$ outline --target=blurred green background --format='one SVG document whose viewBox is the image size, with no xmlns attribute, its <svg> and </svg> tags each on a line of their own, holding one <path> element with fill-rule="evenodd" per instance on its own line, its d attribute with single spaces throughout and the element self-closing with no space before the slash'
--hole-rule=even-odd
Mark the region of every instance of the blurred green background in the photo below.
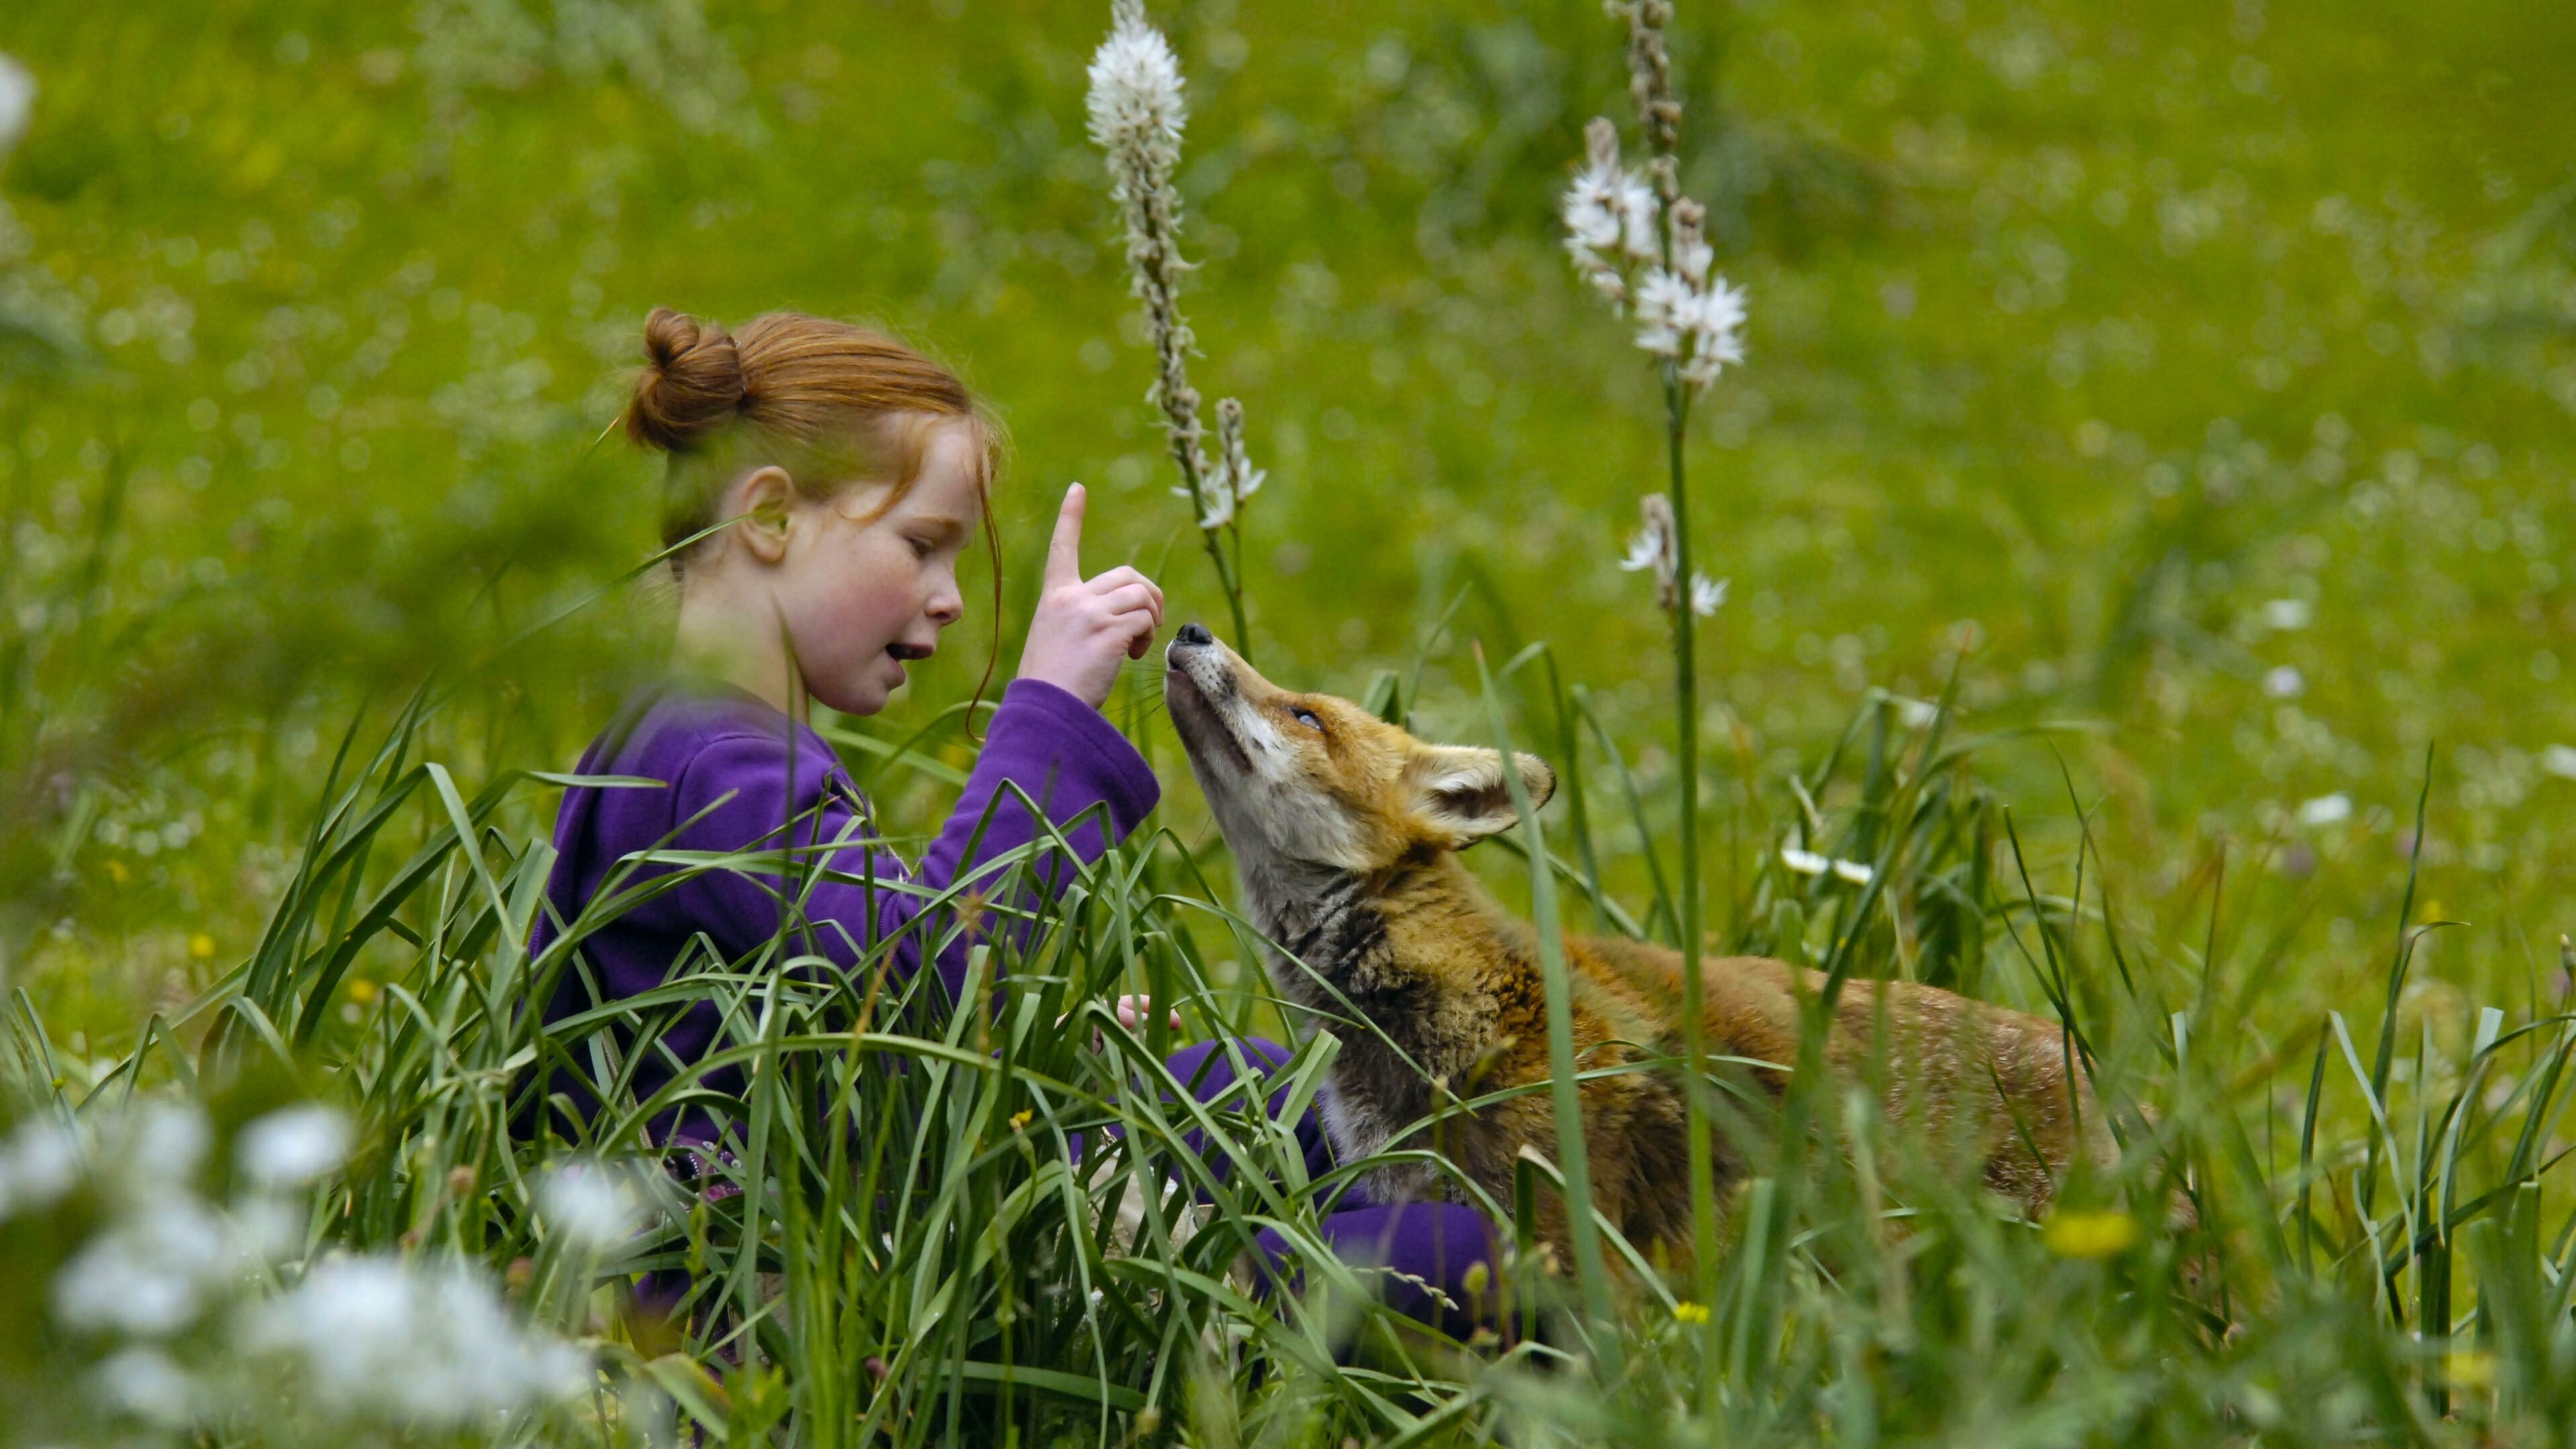
<svg viewBox="0 0 2576 1449">
<path fill-rule="evenodd" d="M 1733 589 L 1705 638 L 1718 892 L 1793 819 L 1783 773 L 1820 758 L 1871 688 L 1931 697 L 1956 668 L 1969 728 L 2089 721 L 1985 756 L 2059 889 L 2082 808 L 2125 909 L 2196 950 L 2226 861 L 2219 947 L 2295 1005 L 2350 998 L 2383 980 L 2428 745 L 2434 764 L 2422 910 L 2475 923 L 2432 946 L 2409 999 L 2440 1025 L 2462 1000 L 2554 995 L 2571 898 L 2576 592 L 2563 522 L 2576 476 L 2576 11 L 2525 4 L 1690 3 L 1678 15 L 1687 190 L 1711 204 L 1726 272 L 1750 289 L 1749 358 L 1707 397 L 1691 434 L 1698 556 Z M 1108 25 L 1104 4 L 441 0 L 399 5 L 31 2 L 8 7 L 0 42 L 38 81 L 30 129 L 0 168 L 0 972 L 101 1047 L 247 953 L 351 718 L 381 719 L 426 678 L 457 689 L 431 744 L 469 782 L 505 766 L 566 769 L 658 647 L 666 597 L 616 580 L 652 547 L 656 469 L 610 435 L 651 305 L 737 320 L 775 306 L 879 319 L 960 366 L 1009 424 L 1001 619 L 977 611 L 884 723 L 898 733 L 973 689 L 988 639 L 1008 676 L 1056 494 L 1073 478 L 1098 489 L 1085 564 L 1138 561 L 1168 588 L 1172 622 L 1224 614 L 1142 399 L 1151 357 L 1127 293 L 1099 159 L 1082 134 L 1083 64 Z M 1468 597 L 1432 651 L 1421 708 L 1433 728 L 1479 738 L 1468 639 L 1497 656 L 1539 638 L 1597 695 L 1648 789 L 1670 778 L 1666 636 L 1644 580 L 1613 567 L 1642 493 L 1664 487 L 1654 378 L 1560 251 L 1554 205 L 1593 114 L 1632 124 L 1616 28 L 1590 0 L 1390 4 L 1154 3 L 1183 58 L 1193 110 L 1182 175 L 1200 389 L 1243 398 L 1267 486 L 1245 525 L 1257 658 L 1282 682 L 1349 692 L 1413 658 L 1454 596 Z M 1170 823 L 1208 833 L 1141 669 L 1128 711 L 1165 769 Z M 502 643 L 603 586 L 605 599 L 513 648 Z M 514 828 L 544 832 L 553 796 L 531 789 Z M 944 803 L 926 791 L 885 804 L 918 826 Z"/>
</svg>

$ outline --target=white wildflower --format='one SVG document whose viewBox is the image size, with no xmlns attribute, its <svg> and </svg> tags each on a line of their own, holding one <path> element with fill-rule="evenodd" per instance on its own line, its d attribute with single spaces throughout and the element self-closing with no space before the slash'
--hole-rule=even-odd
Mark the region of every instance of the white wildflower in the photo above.
<svg viewBox="0 0 2576 1449">
<path fill-rule="evenodd" d="M 237 1258 L 223 1222 L 191 1195 L 172 1193 L 129 1204 L 106 1230 L 94 1236 L 57 1273 L 51 1286 L 55 1312 L 67 1326 L 85 1329 L 109 1329 L 140 1336 L 160 1336 L 185 1328 L 199 1316 L 208 1289 L 221 1282 Z"/>
<path fill-rule="evenodd" d="M 1621 221 L 1619 245 L 1631 261 L 1649 261 L 1657 255 L 1659 241 L 1658 204 L 1653 191 L 1643 178 L 1633 171 L 1622 171 L 1617 197 Z"/>
<path fill-rule="evenodd" d="M 2293 631 L 2306 628 L 2312 622 L 2313 608 L 2308 600 L 2293 597 L 2270 600 L 2262 606 L 2262 618 L 2267 627 L 2276 631 Z"/>
<path fill-rule="evenodd" d="M 1866 863 L 1840 859 L 1804 848 L 1800 833 L 1793 829 L 1779 850 L 1779 859 L 1786 869 L 1796 874 L 1819 877 L 1830 874 L 1847 883 L 1866 886 L 1874 876 L 1874 869 Z"/>
<path fill-rule="evenodd" d="M 1562 198 L 1560 210 L 1567 233 L 1566 248 L 1578 271 L 1616 307 L 1629 300 L 1628 269 L 1637 264 L 1653 262 L 1662 254 L 1659 201 L 1642 174 L 1621 164 L 1616 129 L 1606 118 L 1596 118 L 1586 126 L 1586 159 Z"/>
<path fill-rule="evenodd" d="M 1608 154 L 1604 156 L 1597 144 L 1570 184 L 1562 202 L 1562 215 L 1568 234 L 1567 243 L 1581 265 L 1587 253 L 1605 253 L 1621 248 L 1626 231 L 1626 190 L 1633 179 L 1621 170 L 1617 159 L 1615 134 L 1606 120 L 1596 119 L 1587 130 L 1587 140 L 1608 139 Z"/>
<path fill-rule="evenodd" d="M 232 1206 L 230 1214 L 237 1248 L 245 1257 L 271 1262 L 293 1256 L 305 1247 L 311 1219 L 308 1206 L 302 1198 L 262 1193 L 241 1197 Z"/>
<path fill-rule="evenodd" d="M 1657 567 L 1663 556 L 1664 537 L 1651 524 L 1630 539 L 1627 551 L 1618 564 L 1620 570 L 1634 572 Z"/>
<path fill-rule="evenodd" d="M 1684 381 L 1697 390 L 1710 386 L 1725 366 L 1743 360 L 1742 328 L 1746 318 L 1745 293 L 1711 272 L 1715 253 L 1704 239 L 1704 211 L 1686 197 L 1673 206 L 1673 267 L 1648 266 L 1634 286 L 1637 345 L 1649 353 L 1675 362 Z"/>
<path fill-rule="evenodd" d="M 2348 795 L 2339 792 L 2307 800 L 2299 807 L 2298 817 L 2301 824 L 2312 827 L 2333 825 L 2349 819 L 2353 811 L 2353 805 Z"/>
<path fill-rule="evenodd" d="M 287 1293 L 248 1306 L 242 1315 L 240 1340 L 254 1352 L 279 1354 L 298 1364 L 317 1407 L 347 1416 L 456 1427 L 580 1392 L 591 1379 L 584 1356 L 572 1346 L 532 1333 L 511 1317 L 486 1279 L 458 1261 L 409 1265 L 388 1256 L 326 1260 Z"/>
<path fill-rule="evenodd" d="M 171 1429 L 188 1425 L 199 1395 L 197 1385 L 175 1361 L 159 1348 L 131 1344 L 102 1361 L 93 1372 L 101 1397 L 139 1418 Z"/>
<path fill-rule="evenodd" d="M 201 1110 L 169 1103 L 155 1103 L 141 1110 L 133 1124 L 134 1138 L 117 1157 L 125 1173 L 135 1184 L 165 1187 L 188 1182 L 202 1165 L 211 1140 L 210 1130 Z"/>
<path fill-rule="evenodd" d="M 31 119 L 37 92 L 37 84 L 33 73 L 24 65 L 5 53 L 0 53 L 0 157 L 4 157 L 23 135 Z"/>
<path fill-rule="evenodd" d="M 1252 467 L 1244 439 L 1242 407 L 1238 400 L 1228 398 L 1220 401 L 1218 408 L 1220 437 L 1223 448 L 1223 462 L 1230 490 L 1238 502 L 1253 495 L 1266 481 L 1266 471 Z"/>
<path fill-rule="evenodd" d="M 642 1224 L 633 1188 L 621 1170 L 597 1161 L 577 1161 L 558 1168 L 545 1180 L 540 1201 L 541 1214 L 549 1228 L 576 1244 L 593 1249 L 611 1247 L 630 1237 Z"/>
<path fill-rule="evenodd" d="M 236 1143 L 236 1159 L 243 1174 L 258 1186 L 274 1189 L 301 1187 L 342 1164 L 351 1147 L 352 1127 L 346 1115 L 322 1104 L 305 1104 L 269 1113 L 246 1126 Z"/>
<path fill-rule="evenodd" d="M 173 1333 L 199 1320 L 210 1297 L 241 1269 L 247 1250 L 235 1227 L 200 1199 L 195 1180 L 211 1137 L 203 1113 L 192 1106 L 153 1102 L 117 1120 L 110 1149 L 99 1152 L 99 1185 L 109 1219 L 55 1274 L 50 1288 L 55 1311 L 62 1322 L 75 1329 L 101 1329 L 148 1337 Z"/>
<path fill-rule="evenodd" d="M 1704 390 L 1713 383 L 1724 366 L 1741 363 L 1744 355 L 1742 328 L 1746 318 L 1745 293 L 1718 277 L 1694 297 L 1687 320 L 1690 332 L 1690 357 L 1680 368 L 1684 381 L 1694 388 Z"/>
<path fill-rule="evenodd" d="M 1790 845 L 1784 845 L 1779 852 L 1782 863 L 1787 869 L 1798 874 L 1814 876 L 1825 874 L 1831 867 L 1833 863 L 1829 857 Z"/>
<path fill-rule="evenodd" d="M 1636 342 L 1639 347 L 1659 357 L 1678 359 L 1683 354 L 1697 309 L 1697 294 L 1687 280 L 1660 267 L 1649 267 L 1635 288 Z"/>
<path fill-rule="evenodd" d="M 1234 497 L 1217 480 L 1210 480 L 1200 500 L 1203 505 L 1197 524 L 1203 530 L 1215 530 L 1225 527 L 1235 519 Z M 1185 486 L 1174 486 L 1170 491 L 1176 496 L 1185 500 L 1192 498 L 1192 490 Z"/>
<path fill-rule="evenodd" d="M 1658 493 L 1645 495 L 1640 502 L 1645 527 L 1632 542 L 1619 567 L 1629 571 L 1652 569 L 1656 581 L 1658 605 L 1669 612 L 1677 607 L 1678 539 L 1673 511 L 1668 496 Z"/>
<path fill-rule="evenodd" d="M 2552 744 L 2543 749 L 2540 759 L 2541 768 L 2548 773 L 2562 778 L 2576 779 L 2576 747 L 2560 744 Z"/>
<path fill-rule="evenodd" d="M 2267 696 L 2278 699 L 2295 699 L 2305 692 L 2305 681 L 2302 673 L 2295 666 L 2283 665 L 2267 671 L 2263 679 L 2263 691 Z"/>
<path fill-rule="evenodd" d="M 39 1211 L 59 1200 L 71 1188 L 79 1173 L 81 1154 L 80 1140 L 73 1129 L 50 1117 L 32 1116 L 21 1122 L 0 1150 L 0 1220 L 20 1211 Z"/>
<path fill-rule="evenodd" d="M 1669 612 L 1678 606 L 1678 536 L 1668 496 L 1657 492 L 1640 499 L 1644 527 L 1629 540 L 1625 554 L 1616 562 L 1621 571 L 1652 571 L 1656 580 L 1658 605 Z M 1729 583 L 1693 571 L 1688 598 L 1694 613 L 1700 616 L 1712 615 L 1724 601 Z"/>
<path fill-rule="evenodd" d="M 1222 399 L 1217 407 L 1220 444 L 1217 473 L 1204 484 L 1203 509 L 1199 524 L 1204 531 L 1224 527 L 1235 519 L 1241 502 L 1257 491 L 1266 479 L 1266 471 L 1251 466 L 1243 434 L 1243 409 L 1238 399 Z M 1177 487 L 1172 490 L 1177 496 L 1188 498 L 1192 495 L 1187 487 Z"/>
<path fill-rule="evenodd" d="M 1932 724 L 1939 716 L 1940 708 L 1936 702 L 1901 696 L 1894 699 L 1900 720 L 1908 729 L 1923 729 Z"/>
</svg>

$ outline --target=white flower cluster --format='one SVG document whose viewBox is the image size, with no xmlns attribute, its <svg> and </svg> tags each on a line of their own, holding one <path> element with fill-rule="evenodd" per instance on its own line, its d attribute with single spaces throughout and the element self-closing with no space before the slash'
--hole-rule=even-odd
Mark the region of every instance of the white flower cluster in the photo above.
<svg viewBox="0 0 2576 1449">
<path fill-rule="evenodd" d="M 1657 585 L 1659 606 L 1670 612 L 1678 607 L 1678 534 L 1669 497 L 1657 492 L 1640 499 L 1645 526 L 1629 542 L 1628 551 L 1618 564 L 1623 571 L 1653 571 Z M 1729 584 L 1694 570 L 1690 581 L 1689 604 L 1695 616 L 1712 616 L 1725 599 Z"/>
<path fill-rule="evenodd" d="M 0 1222 L 25 1211 L 42 1211 L 61 1199 L 76 1183 L 81 1167 L 80 1138 L 72 1128 L 48 1116 L 32 1116 L 22 1121 L 0 1146 Z"/>
<path fill-rule="evenodd" d="M 307 1187 L 345 1162 L 354 1134 L 346 1115 L 318 1103 L 286 1107 L 248 1123 L 235 1138 L 233 1201 L 219 1206 L 200 1190 L 213 1132 L 194 1104 L 150 1102 L 125 1111 L 92 1111 L 77 1126 L 45 1115 L 26 1118 L 0 1144 L 0 1220 L 57 1210 L 83 1214 L 94 1203 L 98 1224 L 59 1266 L 19 1261 L 8 1269 L 46 1273 L 53 1323 L 101 1354 L 88 1376 L 63 1386 L 99 1411 L 178 1433 L 220 1422 L 368 1423 L 437 1430 L 497 1430 L 500 1417 L 544 1408 L 586 1391 L 594 1379 L 582 1350 L 519 1324 L 484 1274 L 462 1261 L 335 1255 L 311 1263 L 285 1292 L 264 1291 L 308 1240 Z M 632 1221 L 631 1197 L 620 1178 L 605 1168 L 559 1175 L 549 1187 L 545 1211 L 568 1234 L 614 1233 Z"/>
<path fill-rule="evenodd" d="M 1684 381 L 1696 391 L 1710 387 L 1725 366 L 1742 361 L 1746 295 L 1714 272 L 1715 250 L 1706 240 L 1704 209 L 1686 197 L 1664 205 L 1643 172 L 1622 164 L 1616 129 L 1606 118 L 1596 118 L 1586 127 L 1586 159 L 1562 201 L 1567 247 L 1579 272 L 1617 308 L 1635 314 L 1637 344 L 1651 354 L 1675 362 Z"/>
<path fill-rule="evenodd" d="M 333 1258 L 316 1265 L 291 1291 L 250 1305 L 241 1317 L 243 1345 L 254 1353 L 281 1357 L 295 1364 L 317 1410 L 345 1418 L 462 1427 L 583 1392 L 591 1377 L 585 1355 L 572 1345 L 533 1334 L 509 1315 L 487 1277 L 457 1260 L 421 1263 L 373 1256 Z"/>
<path fill-rule="evenodd" d="M 232 1281 L 256 1267 L 257 1247 L 196 1194 L 194 1183 L 210 1142 L 205 1119 L 190 1109 L 155 1102 L 120 1124 L 113 1151 L 101 1155 L 108 1221 L 54 1276 L 51 1296 L 56 1317 L 71 1328 L 145 1337 L 167 1336 L 192 1325 Z"/>
</svg>

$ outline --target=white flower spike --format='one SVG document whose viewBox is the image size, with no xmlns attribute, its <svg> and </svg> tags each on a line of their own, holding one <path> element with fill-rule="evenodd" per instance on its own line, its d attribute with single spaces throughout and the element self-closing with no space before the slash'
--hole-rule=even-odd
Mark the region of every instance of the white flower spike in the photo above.
<svg viewBox="0 0 2576 1449">
<path fill-rule="evenodd" d="M 1164 36 L 1145 21 L 1141 5 L 1127 0 L 1113 7 L 1113 29 L 1088 66 L 1087 114 L 1090 138 L 1111 155 L 1116 182 L 1167 180 L 1177 162 L 1186 113 L 1179 63 Z"/>
</svg>

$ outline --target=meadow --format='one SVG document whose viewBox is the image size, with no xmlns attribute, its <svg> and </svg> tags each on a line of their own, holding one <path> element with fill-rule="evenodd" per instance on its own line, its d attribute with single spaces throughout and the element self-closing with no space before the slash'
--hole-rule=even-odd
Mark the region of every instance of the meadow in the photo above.
<svg viewBox="0 0 2576 1449">
<path fill-rule="evenodd" d="M 2562 525 L 2576 470 L 2576 182 L 2557 93 L 2576 68 L 2576 16 L 2480 2 L 2365 13 L 2234 3 L 1684 4 L 1671 22 L 1679 189 L 1703 203 L 1717 268 L 1745 291 L 1744 355 L 1697 398 L 1675 455 L 1657 370 L 1568 257 L 1559 206 L 1598 115 L 1640 153 L 1621 22 L 1592 2 L 1152 6 L 1188 77 L 1180 242 L 1198 390 L 1240 400 L 1261 489 L 1228 532 L 1233 598 L 1209 563 L 1145 390 L 1157 366 L 1084 100 L 1108 5 L 518 0 L 90 7 L 35 0 L 1 22 L 0 334 L 0 986 L 1 1442 L 1069 1443 L 2554 1442 L 2576 1425 L 2569 1017 L 2576 600 Z M 1258 1302 L 1227 1270 L 1259 1226 L 1311 1245 L 1315 1214 L 1292 1142 L 1239 1101 L 1196 1116 L 1158 1099 L 1176 1041 L 1298 1027 L 1271 1002 L 1222 849 L 1141 663 L 1110 711 L 1164 775 L 1162 811 L 1004 960 L 1005 1010 L 928 1027 L 770 956 L 695 973 L 623 1008 L 637 1029 L 714 999 L 754 1075 L 739 1196 L 710 1204 L 630 1160 L 637 1101 L 582 1143 L 513 1136 L 512 1085 L 537 1061 L 622 1068 L 516 1009 L 570 962 L 525 952 L 563 772 L 666 642 L 653 467 L 609 433 L 652 305 L 737 321 L 775 306 L 878 320 L 957 364 L 1008 424 L 1001 543 L 944 655 L 882 717 L 827 722 L 887 819 L 916 844 L 954 799 L 987 650 L 1007 674 L 1062 484 L 1094 486 L 1087 563 L 1134 562 L 1280 681 L 1360 698 L 1431 739 L 1518 743 L 1560 766 L 1560 802 L 1471 857 L 1514 908 L 1678 942 L 1695 858 L 1704 940 L 1864 976 L 1910 976 L 2063 1019 L 2127 1116 L 2120 1163 L 2078 1173 L 2047 1223 L 2021 1223 L 1813 1072 L 1792 1090 L 1706 1281 L 1634 1273 L 1603 1312 L 1595 1263 L 1505 1265 L 1513 1332 L 1460 1346 L 1407 1330 L 1318 1254 L 1304 1302 Z M 1728 586 L 1711 614 L 1669 613 L 1622 556 L 1677 460 L 1687 471 L 1690 563 Z M 692 1268 L 710 1301 L 679 1326 L 626 1312 L 616 1284 L 670 1265 Z M 1181 1005 L 1185 1026 L 1126 1032 L 1099 1004 L 1138 988 Z M 1671 631 L 1693 619 L 1695 708 L 1678 726 Z M 1191 1128 L 1262 1171 L 1191 1179 Z M 1067 1140 L 1116 1120 L 1125 1143 L 1074 1169 Z M 1287 1076 L 1310 1097 L 1332 1052 L 1306 1035 Z"/>
</svg>

